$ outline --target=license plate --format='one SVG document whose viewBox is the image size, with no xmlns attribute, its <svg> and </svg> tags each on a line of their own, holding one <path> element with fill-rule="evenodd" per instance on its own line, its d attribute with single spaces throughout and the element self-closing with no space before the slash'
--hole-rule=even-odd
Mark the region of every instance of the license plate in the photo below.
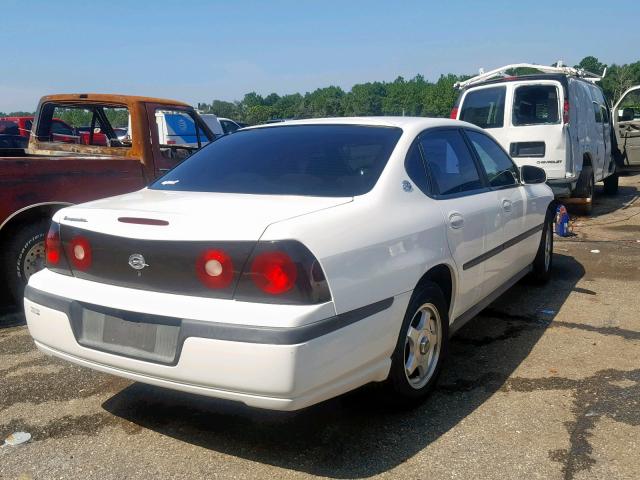
<svg viewBox="0 0 640 480">
<path fill-rule="evenodd" d="M 97 311 L 84 307 L 82 311 L 78 338 L 78 342 L 84 346 L 124 356 L 164 363 L 172 363 L 175 357 L 180 329 L 179 323 L 175 322 L 163 323 L 155 321 L 145 321 L 145 316 L 133 314 L 128 318 Z"/>
</svg>

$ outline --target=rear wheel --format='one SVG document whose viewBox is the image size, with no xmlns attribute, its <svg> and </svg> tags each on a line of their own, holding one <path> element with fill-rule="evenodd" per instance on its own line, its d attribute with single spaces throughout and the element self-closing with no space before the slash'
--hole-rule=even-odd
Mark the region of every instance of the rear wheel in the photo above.
<svg viewBox="0 0 640 480">
<path fill-rule="evenodd" d="M 605 178 L 603 182 L 604 184 L 604 193 L 607 195 L 615 195 L 618 193 L 619 185 L 619 174 L 616 167 L 614 171 L 610 176 Z"/>
<path fill-rule="evenodd" d="M 402 404 L 409 405 L 423 400 L 430 392 L 437 381 L 442 365 L 447 353 L 449 332 L 448 311 L 444 295 L 438 286 L 432 283 L 427 283 L 415 290 L 405 315 L 397 344 L 392 357 L 392 364 L 389 376 L 388 383 L 397 401 Z"/>
<path fill-rule="evenodd" d="M 595 186 L 593 172 L 593 168 L 589 165 L 583 166 L 583 168 L 576 187 L 574 196 L 583 199 L 584 203 L 580 204 L 579 209 L 581 214 L 590 215 L 592 211 L 593 200 L 594 196 Z"/>
<path fill-rule="evenodd" d="M 8 242 L 5 270 L 7 277 L 7 283 L 11 297 L 18 303 L 22 300 L 24 289 L 31 275 L 44 267 L 45 253 L 45 239 L 49 224 L 49 220 L 42 220 L 35 223 L 20 227 Z"/>
<path fill-rule="evenodd" d="M 532 271 L 531 275 L 534 280 L 539 283 L 545 283 L 550 279 L 553 261 L 553 212 L 549 211 L 546 216 L 540 243 L 537 253 L 532 265 Z"/>
</svg>

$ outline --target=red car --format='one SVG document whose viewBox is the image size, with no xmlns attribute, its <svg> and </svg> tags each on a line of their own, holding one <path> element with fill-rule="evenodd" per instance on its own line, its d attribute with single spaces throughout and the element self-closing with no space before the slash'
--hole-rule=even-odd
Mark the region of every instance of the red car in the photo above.
<svg viewBox="0 0 640 480">
<path fill-rule="evenodd" d="M 58 118 L 54 118 L 51 122 L 51 129 L 52 141 L 76 144 L 88 145 L 107 146 L 107 136 L 95 129 L 92 137 L 90 133 L 92 127 L 79 127 L 75 129 L 64 121 Z M 1 117 L 0 121 L 5 130 L 17 131 L 17 135 L 28 139 L 30 135 L 34 118 L 33 116 L 14 116 L 10 117 Z"/>
</svg>

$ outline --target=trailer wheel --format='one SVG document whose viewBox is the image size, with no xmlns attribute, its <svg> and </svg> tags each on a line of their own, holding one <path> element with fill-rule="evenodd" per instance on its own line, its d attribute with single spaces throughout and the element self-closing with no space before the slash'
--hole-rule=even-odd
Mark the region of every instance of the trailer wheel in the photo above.
<svg viewBox="0 0 640 480">
<path fill-rule="evenodd" d="M 5 271 L 7 278 L 7 284 L 9 291 L 11 297 L 19 304 L 22 300 L 24 289 L 30 276 L 34 273 L 44 268 L 45 252 L 45 238 L 49 225 L 49 221 L 44 219 L 35 223 L 24 225 L 18 228 L 9 240 L 6 252 L 7 252 Z"/>
</svg>

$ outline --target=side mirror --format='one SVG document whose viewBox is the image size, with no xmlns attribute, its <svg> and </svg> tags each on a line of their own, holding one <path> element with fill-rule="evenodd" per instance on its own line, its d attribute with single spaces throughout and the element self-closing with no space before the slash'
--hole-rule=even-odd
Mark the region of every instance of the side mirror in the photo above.
<svg viewBox="0 0 640 480">
<path fill-rule="evenodd" d="M 547 179 L 545 171 L 541 168 L 529 165 L 525 165 L 520 168 L 521 173 L 521 177 L 525 184 L 536 184 L 545 183 Z"/>
<path fill-rule="evenodd" d="M 619 111 L 618 121 L 630 121 L 634 120 L 635 112 L 633 108 L 625 108 Z"/>
</svg>

